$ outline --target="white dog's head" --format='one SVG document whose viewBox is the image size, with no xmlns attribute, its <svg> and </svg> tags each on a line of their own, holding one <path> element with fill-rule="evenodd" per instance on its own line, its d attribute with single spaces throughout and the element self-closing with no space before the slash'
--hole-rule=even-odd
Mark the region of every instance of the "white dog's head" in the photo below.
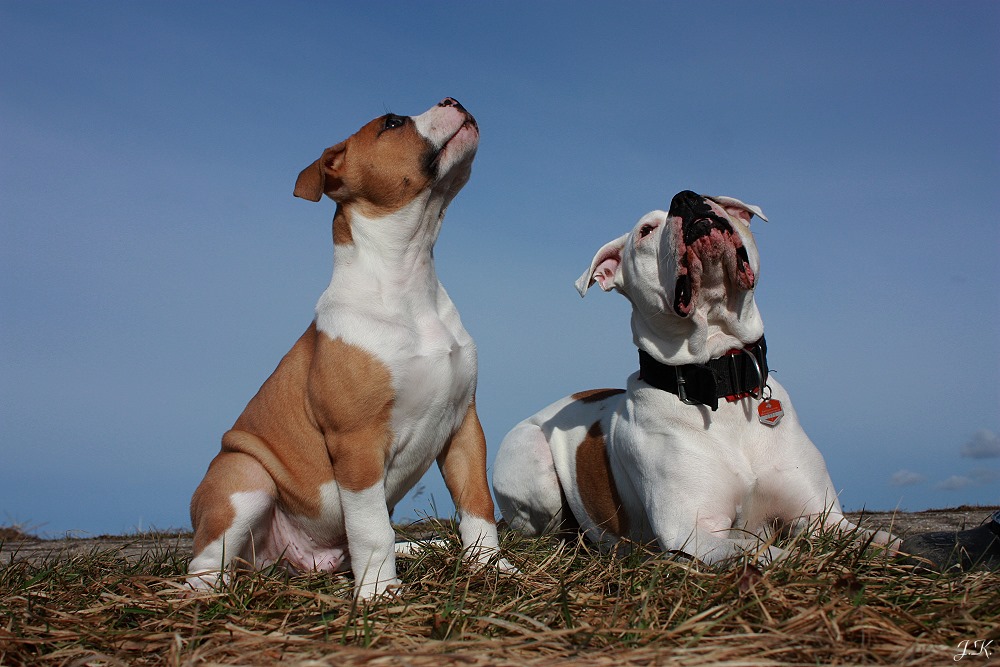
<svg viewBox="0 0 1000 667">
<path fill-rule="evenodd" d="M 759 275 L 759 256 L 749 225 L 754 215 L 767 220 L 760 209 L 729 197 L 709 197 L 683 190 L 672 199 L 669 211 L 652 211 L 641 218 L 632 231 L 604 245 L 595 256 L 589 268 L 575 284 L 582 296 L 596 281 L 604 291 L 617 290 L 633 303 L 632 327 L 636 345 L 664 364 L 702 363 L 729 350 L 755 342 L 763 333 L 763 325 L 753 299 L 753 291 Z"/>
</svg>

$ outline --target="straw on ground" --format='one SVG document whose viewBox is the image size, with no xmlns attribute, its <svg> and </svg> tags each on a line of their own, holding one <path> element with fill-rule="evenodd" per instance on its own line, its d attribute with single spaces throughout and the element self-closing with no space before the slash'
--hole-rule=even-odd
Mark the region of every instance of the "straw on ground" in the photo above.
<svg viewBox="0 0 1000 667">
<path fill-rule="evenodd" d="M 0 664 L 78 665 L 299 664 L 322 665 L 503 665 L 566 664 L 787 665 L 851 664 L 932 665 L 951 664 L 963 641 L 1000 639 L 1000 572 L 934 574 L 916 571 L 891 557 L 835 535 L 814 535 L 809 541 L 796 539 L 790 559 L 763 570 L 745 563 L 725 568 L 709 568 L 641 551 L 623 557 L 600 555 L 578 541 L 526 539 L 505 533 L 503 547 L 521 569 L 521 575 L 501 575 L 490 569 L 471 570 L 461 558 L 457 538 L 444 546 L 432 546 L 399 564 L 405 587 L 398 598 L 360 605 L 352 601 L 350 576 L 314 574 L 291 576 L 280 569 L 242 573 L 222 592 L 188 597 L 182 584 L 187 554 L 176 549 L 169 535 L 139 559 L 126 559 L 113 550 L 40 561 L 12 559 L 0 565 Z M 443 534 L 454 536 L 452 525 L 437 526 Z"/>
</svg>

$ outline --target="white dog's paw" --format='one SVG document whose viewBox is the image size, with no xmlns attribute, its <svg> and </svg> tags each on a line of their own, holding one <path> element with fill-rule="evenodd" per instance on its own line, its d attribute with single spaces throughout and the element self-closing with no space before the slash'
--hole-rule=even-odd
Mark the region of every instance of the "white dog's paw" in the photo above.
<svg viewBox="0 0 1000 667">
<path fill-rule="evenodd" d="M 788 557 L 789 552 L 774 546 L 769 546 L 760 550 L 755 554 L 753 554 L 753 559 L 758 565 L 765 566 L 773 565 Z"/>
<path fill-rule="evenodd" d="M 193 598 L 206 594 L 217 593 L 227 588 L 233 575 L 229 572 L 220 573 L 217 569 L 213 571 L 204 571 L 192 573 L 186 578 L 182 587 L 184 589 L 182 595 L 187 598 Z"/>
</svg>

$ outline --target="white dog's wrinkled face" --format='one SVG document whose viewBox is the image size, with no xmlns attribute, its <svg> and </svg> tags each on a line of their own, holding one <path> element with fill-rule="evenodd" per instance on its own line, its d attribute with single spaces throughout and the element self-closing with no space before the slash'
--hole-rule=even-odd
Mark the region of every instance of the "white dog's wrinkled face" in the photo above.
<svg viewBox="0 0 1000 667">
<path fill-rule="evenodd" d="M 752 323 L 756 329 L 760 322 L 751 296 L 759 273 L 759 255 L 749 225 L 754 215 L 767 220 L 760 209 L 729 197 L 710 197 L 684 190 L 673 197 L 669 211 L 655 210 L 643 216 L 630 232 L 604 245 L 595 256 L 589 268 L 575 284 L 582 296 L 595 281 L 605 291 L 616 290 L 627 297 L 634 306 L 633 328 L 637 338 L 676 337 L 681 330 L 669 321 L 691 320 L 696 328 L 720 327 L 737 338 L 754 335 L 745 325 Z M 694 335 L 687 327 L 684 335 Z"/>
<path fill-rule="evenodd" d="M 759 270 L 759 257 L 749 224 L 753 215 L 763 216 L 761 210 L 734 199 L 705 197 L 684 190 L 673 198 L 667 218 L 666 227 L 660 235 L 660 282 L 665 286 L 674 284 L 673 297 L 669 307 L 680 317 L 688 317 L 697 306 L 699 298 L 706 300 L 705 292 L 731 289 L 739 291 L 748 291 L 754 288 Z"/>
<path fill-rule="evenodd" d="M 590 267 L 576 283 L 582 296 L 596 281 L 605 292 L 614 288 L 634 301 L 649 291 L 662 293 L 655 309 L 671 311 L 680 317 L 688 317 L 695 307 L 702 287 L 712 288 L 727 280 L 732 286 L 742 290 L 753 290 L 759 270 L 759 256 L 749 224 L 754 215 L 767 220 L 759 208 L 729 197 L 710 197 L 683 190 L 673 198 L 669 212 L 655 210 L 643 216 L 630 232 L 608 243 L 599 250 Z M 651 280 L 661 288 L 649 290 Z"/>
</svg>

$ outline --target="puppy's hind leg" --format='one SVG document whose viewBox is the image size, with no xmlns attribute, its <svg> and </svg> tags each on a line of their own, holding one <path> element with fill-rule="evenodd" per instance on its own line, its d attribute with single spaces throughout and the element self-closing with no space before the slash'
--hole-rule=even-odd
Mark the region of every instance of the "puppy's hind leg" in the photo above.
<svg viewBox="0 0 1000 667">
<path fill-rule="evenodd" d="M 213 460 L 205 477 L 195 492 L 191 505 L 191 515 L 194 532 L 194 557 L 188 567 L 188 584 L 196 589 L 212 588 L 226 578 L 229 566 L 238 558 L 254 564 L 256 548 L 260 548 L 266 538 L 275 501 L 276 491 L 273 481 L 261 464 L 254 458 L 244 453 L 223 451 Z"/>
<path fill-rule="evenodd" d="M 550 446 L 541 428 L 534 424 L 523 422 L 513 428 L 502 441 L 494 463 L 493 486 L 499 508 L 503 517 L 512 529 L 532 537 L 559 530 L 564 519 L 572 520 L 565 505 Z"/>
</svg>

